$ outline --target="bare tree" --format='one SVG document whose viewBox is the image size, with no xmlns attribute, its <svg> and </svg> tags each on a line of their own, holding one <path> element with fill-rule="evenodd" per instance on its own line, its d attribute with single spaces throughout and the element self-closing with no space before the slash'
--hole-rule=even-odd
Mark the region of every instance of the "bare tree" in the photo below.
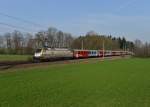
<svg viewBox="0 0 150 107">
<path fill-rule="evenodd" d="M 0 36 L 0 48 L 4 48 L 4 37 L 2 36 Z"/>
<path fill-rule="evenodd" d="M 53 27 L 49 28 L 47 32 L 47 37 L 48 45 L 49 47 L 53 47 L 58 43 L 56 41 L 57 37 L 56 37 L 58 30 L 55 28 L 51 28 Z"/>
<path fill-rule="evenodd" d="M 18 31 L 14 31 L 12 34 L 13 46 L 17 54 L 23 54 L 23 42 L 24 38 L 22 33 Z"/>
<path fill-rule="evenodd" d="M 45 46 L 45 37 L 46 39 L 45 32 L 44 31 L 40 31 L 42 32 L 38 32 L 35 36 L 36 46 L 36 48 L 41 48 Z"/>
<path fill-rule="evenodd" d="M 7 49 L 12 48 L 12 42 L 11 33 L 7 33 L 5 34 L 4 35 L 4 36 L 6 40 L 6 45 Z"/>
<path fill-rule="evenodd" d="M 58 46 L 56 47 L 62 48 L 60 47 L 64 47 L 64 35 L 62 31 L 58 31 L 57 34 L 57 40 Z"/>
<path fill-rule="evenodd" d="M 87 32 L 86 36 L 91 36 L 98 35 L 95 31 L 91 30 L 92 31 Z"/>
<path fill-rule="evenodd" d="M 70 35 L 72 34 L 66 33 L 64 33 L 65 38 L 64 43 L 65 47 L 67 48 L 71 48 L 71 46 L 73 42 L 74 38 Z"/>
<path fill-rule="evenodd" d="M 28 33 L 27 33 L 25 37 L 26 37 L 25 40 L 25 44 L 26 42 L 25 47 L 25 53 L 28 54 L 33 54 L 35 47 L 36 42 L 32 35 Z"/>
<path fill-rule="evenodd" d="M 145 47 L 143 43 L 141 42 L 143 41 L 141 41 L 137 39 L 137 41 L 136 39 L 134 45 L 135 43 L 135 50 L 134 51 L 136 56 L 143 57 L 145 56 Z"/>
</svg>

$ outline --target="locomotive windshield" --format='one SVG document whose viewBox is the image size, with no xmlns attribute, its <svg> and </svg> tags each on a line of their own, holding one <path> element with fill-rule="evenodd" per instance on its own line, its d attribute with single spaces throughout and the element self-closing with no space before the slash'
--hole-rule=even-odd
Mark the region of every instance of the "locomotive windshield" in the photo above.
<svg viewBox="0 0 150 107">
<path fill-rule="evenodd" d="M 42 49 L 38 49 L 37 48 L 36 53 L 40 53 Z"/>
</svg>

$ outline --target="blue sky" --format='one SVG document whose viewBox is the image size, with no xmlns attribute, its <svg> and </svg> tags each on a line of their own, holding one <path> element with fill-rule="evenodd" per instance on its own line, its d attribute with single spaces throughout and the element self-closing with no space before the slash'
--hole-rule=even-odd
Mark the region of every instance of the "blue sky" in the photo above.
<svg viewBox="0 0 150 107">
<path fill-rule="evenodd" d="M 0 22 L 6 23 L 31 29 L 34 31 L 45 29 L 48 27 L 55 27 L 66 32 L 72 33 L 73 35 L 78 36 L 84 34 L 89 31 L 93 30 L 101 34 L 110 34 L 114 36 L 124 36 L 129 40 L 141 39 L 141 40 L 150 42 L 150 5 L 149 7 L 150 1 L 148 0 L 0 0 L 0 13 L 4 13 L 9 15 L 14 16 L 21 18 L 38 23 L 44 26 L 43 28 L 35 26 L 25 23 L 8 18 L 1 15 L 0 16 Z M 6 26 L 2 25 L 0 25 L 0 32 L 6 32 L 14 30 L 16 28 L 10 28 Z M 17 29 L 20 30 L 21 32 L 21 29 Z M 31 32 L 33 31 L 28 31 Z"/>
</svg>

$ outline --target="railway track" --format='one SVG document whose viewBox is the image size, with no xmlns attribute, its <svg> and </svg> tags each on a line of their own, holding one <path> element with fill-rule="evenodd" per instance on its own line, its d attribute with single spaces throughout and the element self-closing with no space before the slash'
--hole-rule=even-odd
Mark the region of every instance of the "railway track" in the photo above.
<svg viewBox="0 0 150 107">
<path fill-rule="evenodd" d="M 0 70 L 7 69 L 8 69 L 14 66 L 25 64 L 30 64 L 34 62 L 26 61 L 1 61 L 0 64 Z"/>
<path fill-rule="evenodd" d="M 32 62 L 26 61 L 2 61 L 1 63 L 0 61 L 0 66 L 12 65 L 23 64 L 28 64 Z"/>
<path fill-rule="evenodd" d="M 75 63 L 86 62 L 90 61 L 89 62 L 91 61 L 96 62 L 104 60 L 101 58 L 88 58 L 86 59 L 68 59 L 66 60 L 62 59 L 64 60 L 60 60 L 56 59 L 58 60 L 53 60 L 44 62 L 40 62 L 36 63 L 31 61 L 14 61 L 8 62 L 10 61 L 4 62 L 5 61 L 1 62 L 0 63 L 0 68 L 1 72 L 3 70 L 5 70 L 13 68 L 25 68 L 34 67 L 47 65 L 58 64 L 66 64 Z M 123 57 L 108 57 L 106 58 L 105 59 L 105 60 L 120 59 Z"/>
<path fill-rule="evenodd" d="M 54 60 L 46 61 L 39 62 L 27 61 L 1 61 L 0 64 L 0 70 L 5 70 L 11 68 L 18 68 L 29 67 L 33 67 L 31 66 L 35 67 L 33 66 L 45 65 L 55 63 L 53 64 L 57 63 L 55 64 L 59 63 L 63 63 L 64 62 L 74 60 L 72 59 L 52 59 Z"/>
</svg>

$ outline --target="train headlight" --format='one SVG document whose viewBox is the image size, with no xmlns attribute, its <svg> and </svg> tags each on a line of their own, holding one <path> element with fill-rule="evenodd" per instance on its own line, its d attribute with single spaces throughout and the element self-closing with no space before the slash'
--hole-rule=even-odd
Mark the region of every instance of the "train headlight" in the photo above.
<svg viewBox="0 0 150 107">
<path fill-rule="evenodd" d="M 35 53 L 35 55 L 33 56 L 37 57 L 41 57 L 41 53 Z"/>
</svg>

